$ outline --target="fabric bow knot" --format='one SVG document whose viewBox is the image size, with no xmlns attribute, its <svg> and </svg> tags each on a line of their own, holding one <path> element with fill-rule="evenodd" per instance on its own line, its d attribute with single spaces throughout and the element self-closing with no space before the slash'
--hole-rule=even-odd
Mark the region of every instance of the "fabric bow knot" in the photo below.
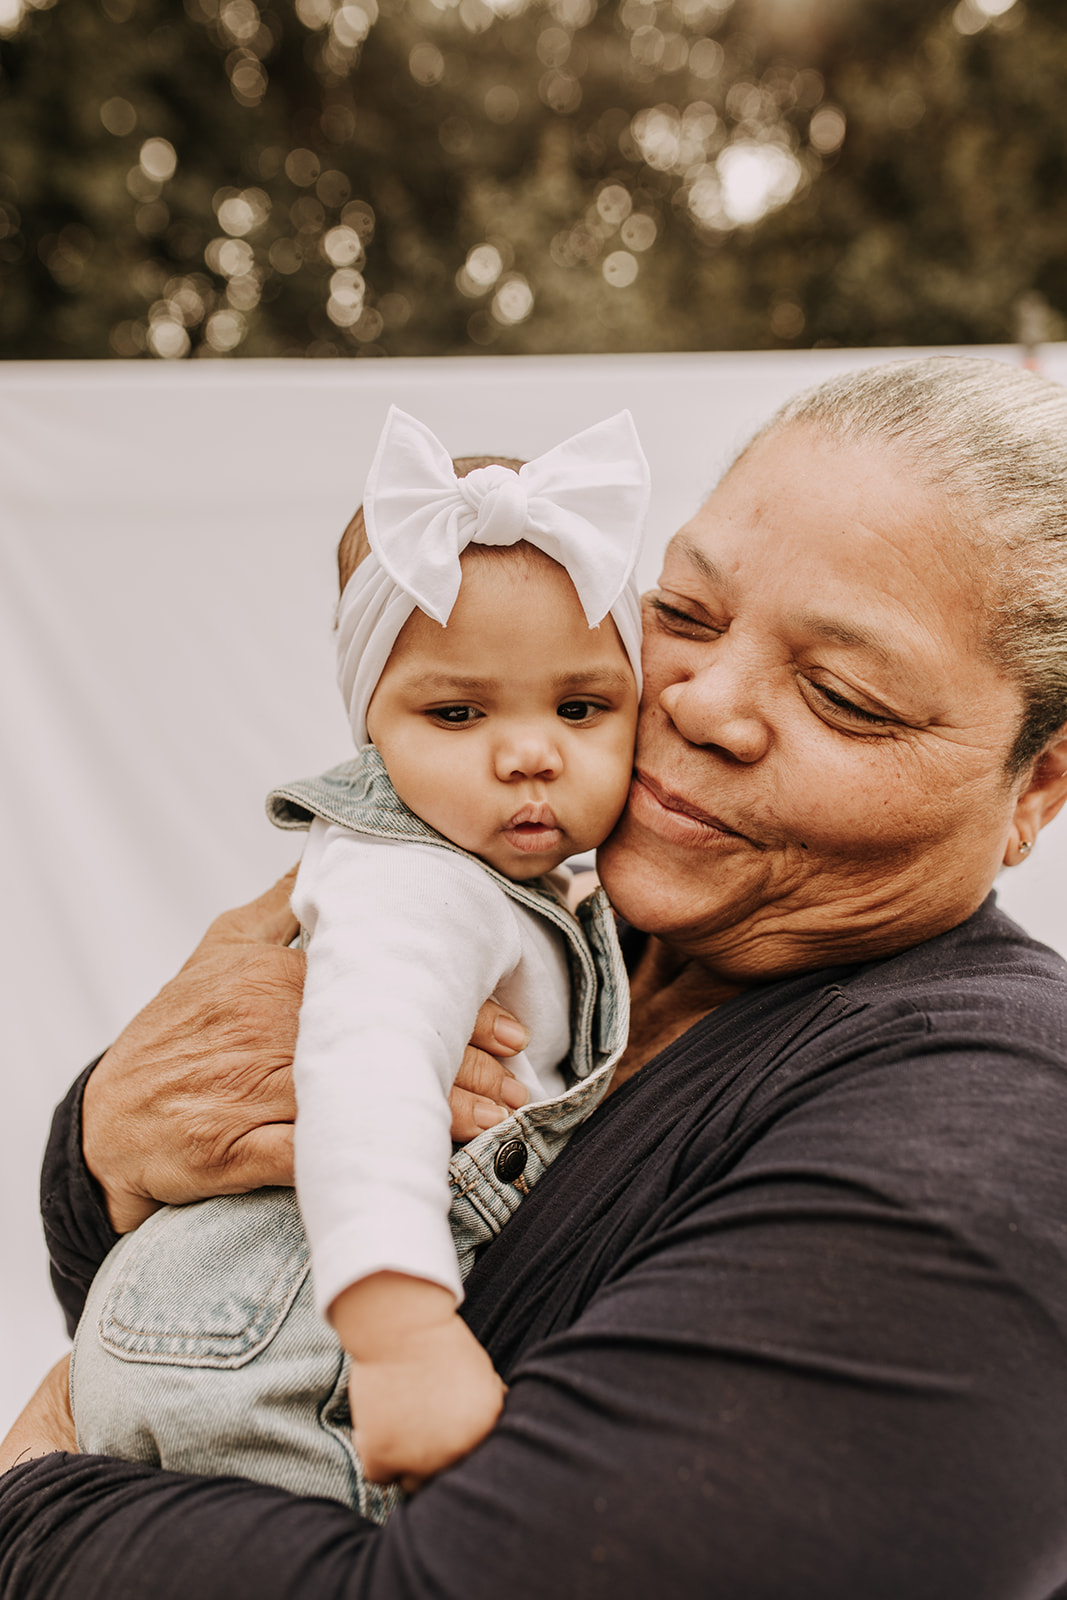
<svg viewBox="0 0 1067 1600">
<path fill-rule="evenodd" d="M 529 501 L 525 487 L 517 473 L 499 465 L 492 465 L 472 472 L 457 481 L 458 490 L 477 517 L 473 542 L 486 545 L 509 546 L 521 540 L 527 527 Z"/>
<path fill-rule="evenodd" d="M 574 584 L 591 627 L 603 620 L 631 578 L 638 555 L 650 491 L 648 467 L 628 410 L 581 432 L 523 467 L 517 474 L 499 465 L 478 469 L 458 480 L 446 450 L 430 429 L 394 406 L 390 409 L 363 494 L 369 545 L 386 571 L 429 617 L 446 625 L 460 587 L 459 555 L 469 543 L 507 545 L 524 538 L 565 567 Z"/>
<path fill-rule="evenodd" d="M 587 429 L 515 471 L 495 464 L 457 478 L 445 447 L 426 426 L 394 406 L 389 411 L 365 487 L 363 509 L 370 551 L 347 583 L 338 608 L 338 676 L 357 746 L 367 742 L 366 710 L 399 632 L 415 607 L 446 626 L 461 587 L 461 553 L 469 544 L 510 545 L 524 539 L 560 564 L 571 578 L 590 628 L 612 614 L 640 685 L 640 612 L 634 574 L 650 493 L 649 470 L 628 410 Z"/>
</svg>

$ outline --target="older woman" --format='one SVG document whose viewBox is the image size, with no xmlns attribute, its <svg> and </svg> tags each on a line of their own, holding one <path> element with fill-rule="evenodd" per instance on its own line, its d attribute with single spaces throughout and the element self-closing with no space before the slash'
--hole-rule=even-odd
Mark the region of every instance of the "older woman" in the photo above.
<svg viewBox="0 0 1067 1600">
<path fill-rule="evenodd" d="M 1039 1600 L 1067 1581 L 1067 971 L 998 913 L 988 891 L 999 868 L 1024 861 L 1067 793 L 1067 398 L 1056 386 L 992 363 L 934 360 L 881 367 L 827 384 L 787 406 L 736 462 L 704 508 L 674 539 L 646 617 L 646 692 L 630 807 L 600 857 L 603 880 L 632 933 L 634 1031 L 616 1088 L 474 1268 L 464 1313 L 511 1386 L 503 1420 L 485 1443 L 377 1529 L 339 1507 L 238 1480 L 192 1479 L 107 1460 L 50 1454 L 14 1468 L 0 1493 L 0 1570 L 10 1596 L 378 1597 L 585 1595 L 870 1600 Z M 288 1060 L 299 979 L 280 897 L 218 924 L 193 961 L 113 1049 L 61 1109 L 46 1170 L 45 1206 L 59 1281 L 73 1309 L 106 1246 L 160 1202 L 287 1179 Z M 63 1445 L 66 1424 L 53 1382 L 17 1427 L 14 1450 Z"/>
</svg>

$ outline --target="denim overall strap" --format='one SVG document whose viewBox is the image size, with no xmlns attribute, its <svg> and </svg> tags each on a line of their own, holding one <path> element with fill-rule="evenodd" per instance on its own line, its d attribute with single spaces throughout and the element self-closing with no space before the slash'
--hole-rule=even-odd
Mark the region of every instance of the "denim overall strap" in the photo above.
<svg viewBox="0 0 1067 1600">
<path fill-rule="evenodd" d="M 318 777 L 279 787 L 267 799 L 268 816 L 277 826 L 295 831 L 309 828 L 313 816 L 372 836 L 415 841 L 463 855 L 476 862 L 512 899 L 549 920 L 565 938 L 571 977 L 571 1050 L 564 1070 L 573 1085 L 561 1096 L 523 1108 L 455 1151 L 449 1168 L 452 1190 L 451 1225 L 462 1274 L 467 1275 L 477 1249 L 497 1234 L 607 1091 L 614 1068 L 627 1042 L 629 1025 L 629 986 L 610 905 L 599 887 L 572 914 L 547 878 L 517 884 L 448 840 L 412 813 L 396 795 L 378 750 L 368 744 L 354 758 Z"/>
<path fill-rule="evenodd" d="M 397 796 L 377 748 L 367 744 L 353 758 L 322 775 L 283 786 L 271 792 L 267 800 L 267 815 L 276 826 L 290 830 L 306 830 L 315 816 L 361 834 L 421 843 L 460 855 L 476 863 L 511 899 L 550 921 L 564 937 L 571 979 L 570 1029 L 572 1043 L 567 1068 L 576 1080 L 585 1078 L 600 1064 L 593 1047 L 594 1034 L 604 1030 L 597 1026 L 596 1009 L 600 983 L 592 951 L 577 917 L 566 907 L 551 880 L 545 877 L 518 884 L 449 840 L 413 813 Z"/>
</svg>

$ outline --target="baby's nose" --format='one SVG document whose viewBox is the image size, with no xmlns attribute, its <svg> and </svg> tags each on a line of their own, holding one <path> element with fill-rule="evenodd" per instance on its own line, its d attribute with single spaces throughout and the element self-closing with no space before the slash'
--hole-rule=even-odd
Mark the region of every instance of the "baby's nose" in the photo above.
<svg viewBox="0 0 1067 1600">
<path fill-rule="evenodd" d="M 537 729 L 520 729 L 501 741 L 496 750 L 496 774 L 503 782 L 521 778 L 540 778 L 548 780 L 558 776 L 563 766 L 557 742 Z"/>
</svg>

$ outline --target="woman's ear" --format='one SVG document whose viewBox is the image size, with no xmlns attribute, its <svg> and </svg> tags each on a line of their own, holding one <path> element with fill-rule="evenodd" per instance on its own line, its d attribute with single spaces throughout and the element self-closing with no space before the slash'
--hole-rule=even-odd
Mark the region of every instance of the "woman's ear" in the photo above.
<svg viewBox="0 0 1067 1600">
<path fill-rule="evenodd" d="M 1067 801 L 1067 725 L 1065 725 L 1035 762 L 1026 784 L 1018 796 L 1004 861 L 1007 866 L 1018 865 L 1027 858 L 1041 829 L 1055 817 Z"/>
</svg>

